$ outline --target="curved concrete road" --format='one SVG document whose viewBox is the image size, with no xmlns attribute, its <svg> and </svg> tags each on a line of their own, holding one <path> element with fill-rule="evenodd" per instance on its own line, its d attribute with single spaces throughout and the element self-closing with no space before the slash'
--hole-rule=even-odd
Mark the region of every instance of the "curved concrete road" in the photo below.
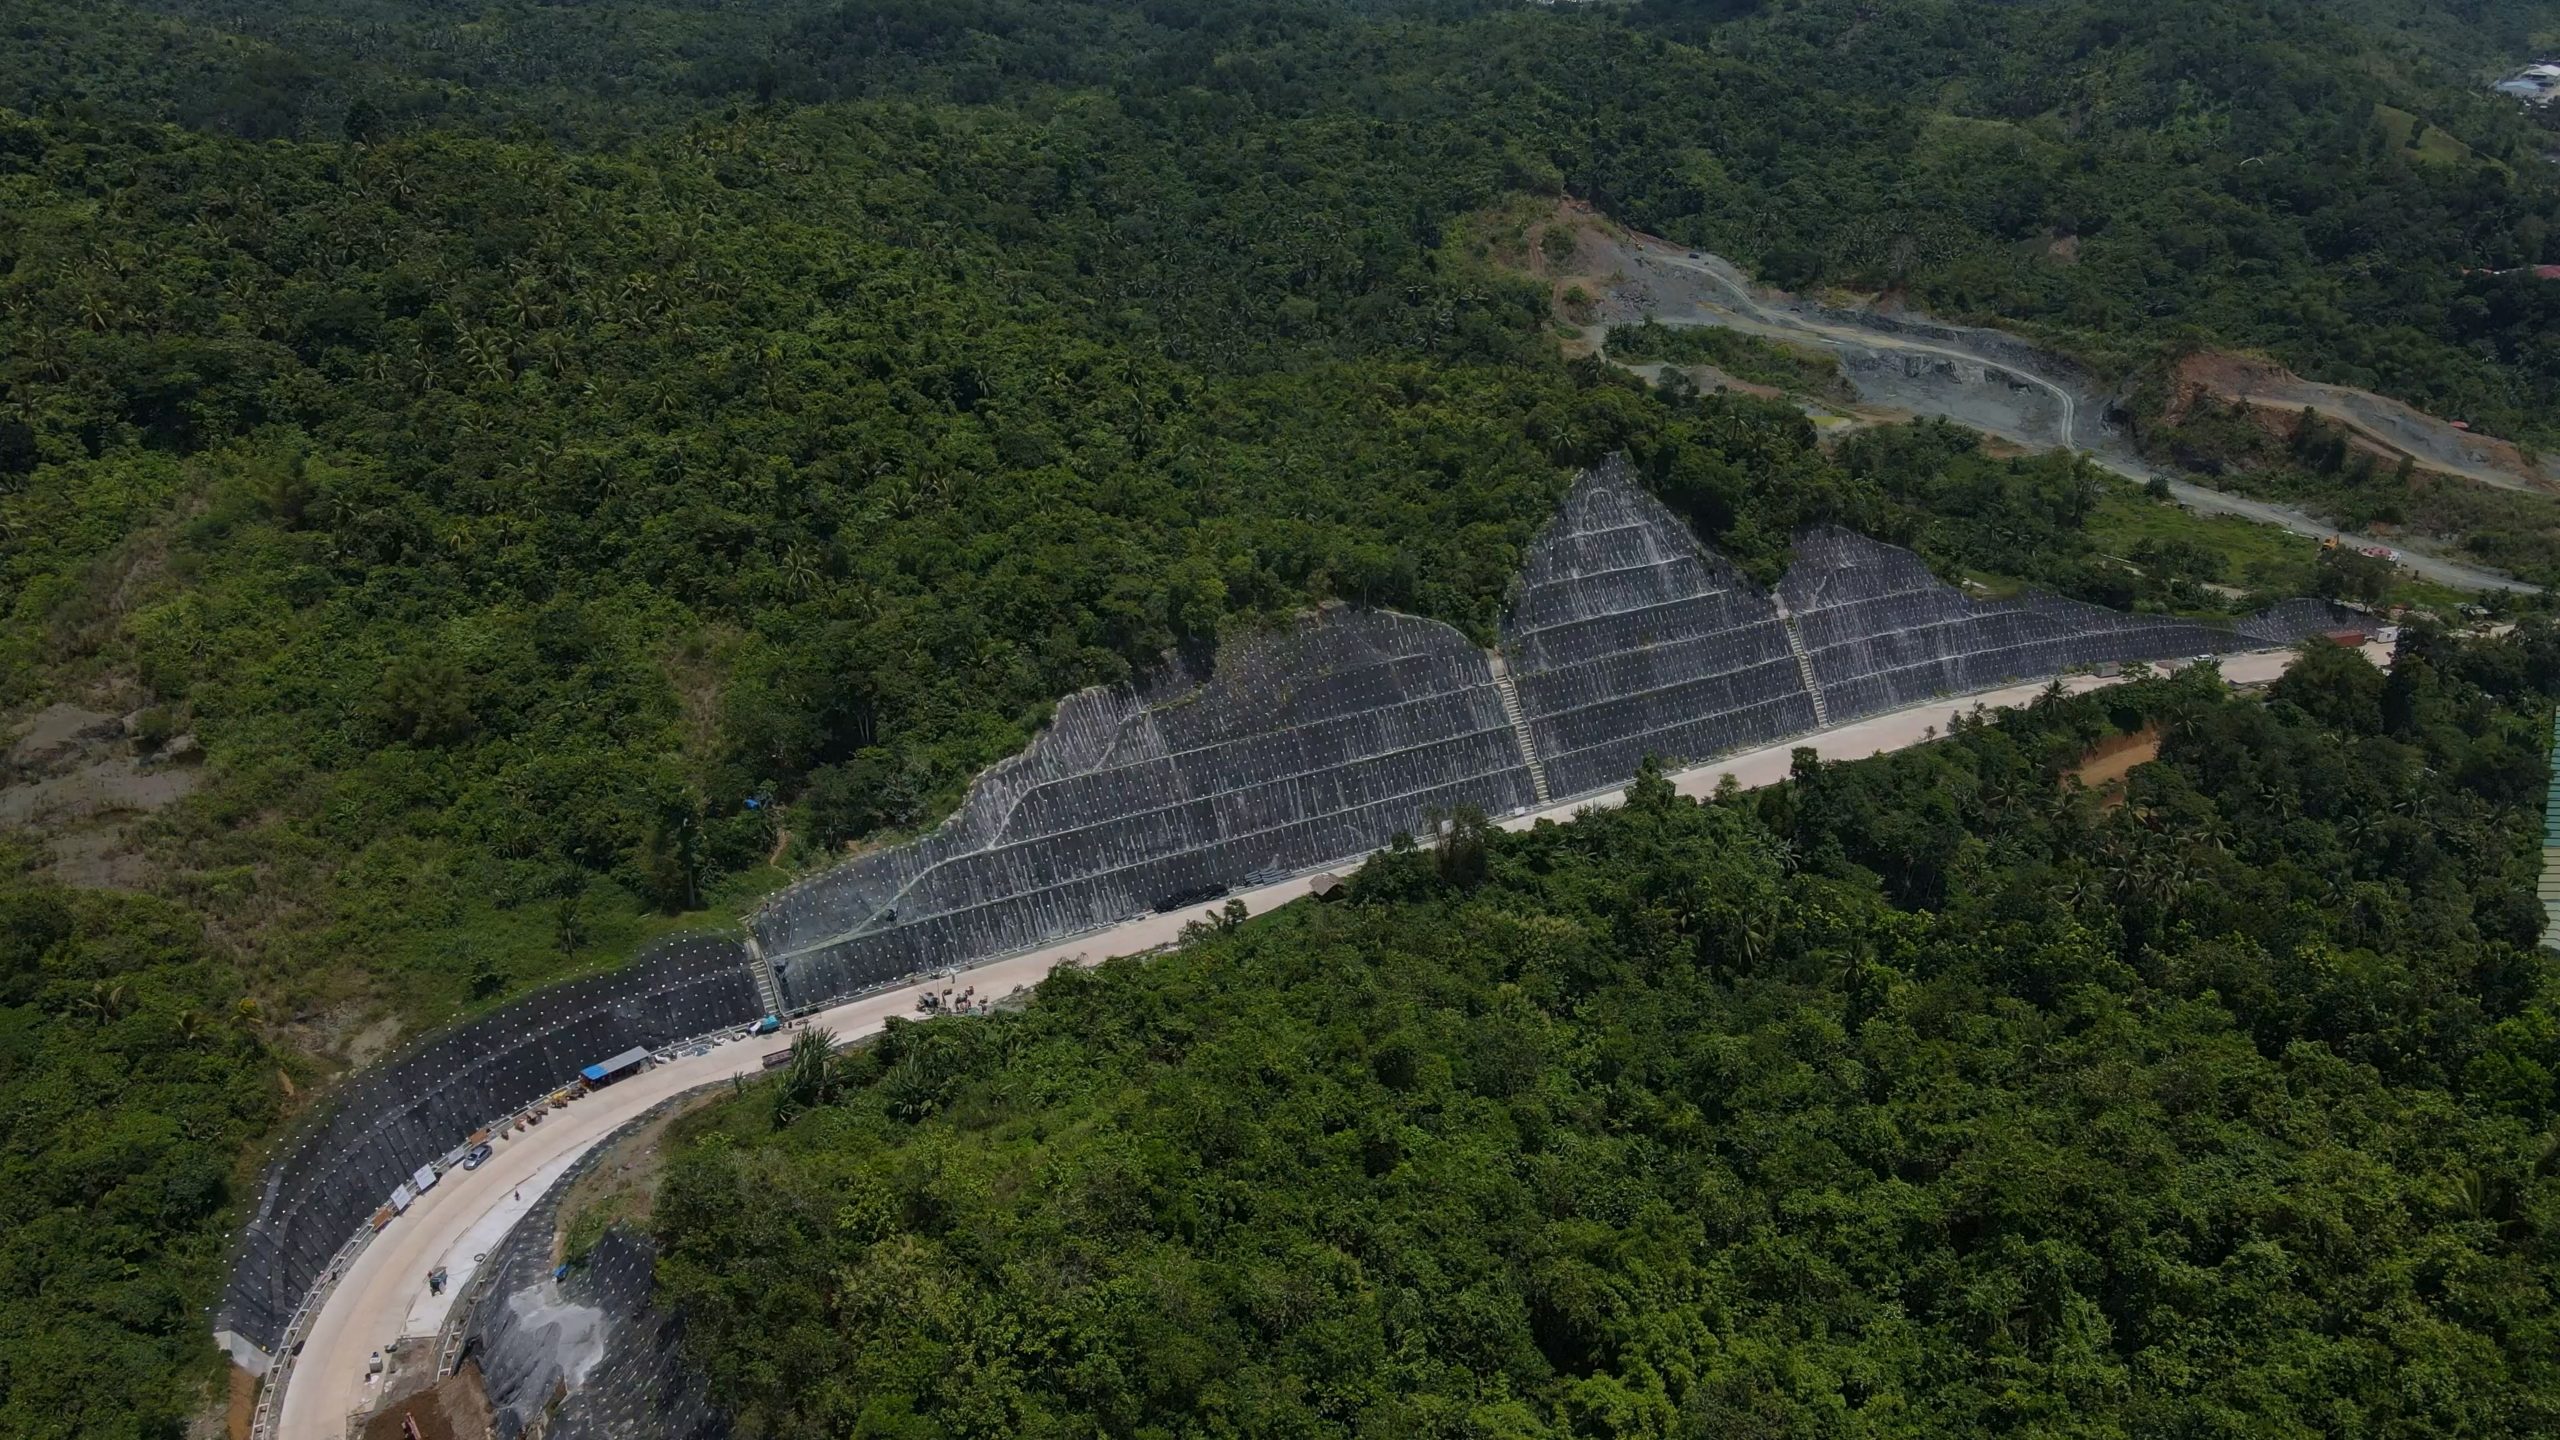
<svg viewBox="0 0 2560 1440">
<path fill-rule="evenodd" d="M 1794 340 L 1832 349 L 1887 350 L 1931 355 L 1995 369 L 2049 392 L 2060 402 L 2059 434 L 2038 436 L 2004 432 L 2003 438 L 2039 448 L 2081 449 L 2080 401 L 2069 386 L 2021 366 L 2014 359 L 1978 353 L 1962 346 L 1880 330 L 1829 323 L 1786 307 L 1765 304 L 1738 270 L 1719 258 L 1690 252 L 1658 239 L 1636 236 L 1630 243 L 1642 262 L 1683 271 L 1708 279 L 1729 299 L 1723 311 L 1738 321 L 1728 327 L 1780 340 Z M 2541 588 L 2502 573 L 2365 535 L 2343 531 L 2299 510 L 2201 486 L 2176 478 L 2103 444 L 2085 448 L 2093 461 L 2114 473 L 2139 482 L 2164 479 L 2177 502 L 2203 513 L 2230 515 L 2272 525 L 2317 540 L 2336 535 L 2353 548 L 2391 547 L 2399 556 L 2399 564 L 2424 579 L 2461 590 L 2536 592 Z M 1655 317 L 1671 324 L 1720 322 L 1666 313 Z"/>
<path fill-rule="evenodd" d="M 788 1041 L 787 1034 L 718 1044 L 705 1055 L 680 1057 L 572 1102 L 532 1129 L 499 1140 L 492 1159 L 476 1172 L 451 1171 L 365 1248 L 324 1302 L 281 1396 L 276 1433 L 285 1440 L 344 1440 L 352 1415 L 372 1408 L 378 1398 L 367 1370 L 370 1356 L 405 1335 L 432 1337 L 475 1265 L 570 1161 L 649 1109 L 691 1089 L 760 1073 L 760 1056 Z M 1675 789 L 1696 798 L 1712 794 L 1727 776 L 1749 789 L 1784 780 L 1799 746 L 1833 760 L 1857 759 L 1934 739 L 1956 713 L 2028 703 L 2048 687 L 2031 684 L 1904 709 L 1676 773 Z M 1057 966 L 1137 953 L 1175 943 L 1184 924 L 1212 913 L 1206 908 L 1148 917 L 964 971 L 962 980 L 990 998 L 1036 983 Z M 866 996 L 809 1018 L 841 1041 L 876 1033 L 890 1016 L 916 1016 L 916 999 L 937 980 Z M 2291 651 L 2225 656 L 2221 670 L 2234 683 L 2272 680 L 2291 661 Z M 1510 830 L 1624 802 L 1623 790 L 1586 797 L 1501 821 Z M 1259 913 L 1309 894 L 1312 875 L 1238 893 L 1249 912 Z M 425 1274 L 438 1264 L 448 1268 L 453 1281 L 439 1300 L 426 1297 Z M 2091 675 L 2063 681 L 2075 693 L 2117 682 Z M 2387 664 L 2388 647 L 2369 645 L 2367 655 Z"/>
</svg>

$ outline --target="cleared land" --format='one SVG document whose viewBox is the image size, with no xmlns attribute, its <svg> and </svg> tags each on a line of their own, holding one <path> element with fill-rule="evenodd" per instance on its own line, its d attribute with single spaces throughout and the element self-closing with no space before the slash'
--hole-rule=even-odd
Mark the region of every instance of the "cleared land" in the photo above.
<svg viewBox="0 0 2560 1440">
<path fill-rule="evenodd" d="M 1835 356 L 1858 401 L 1850 406 L 1805 397 L 1805 409 L 1820 423 L 1860 423 L 1938 416 L 2031 449 L 2074 447 L 2128 480 L 2166 482 L 2177 502 L 2198 514 L 2235 517 L 2318 539 L 2340 533 L 2340 527 L 2300 509 L 2196 485 L 2158 470 L 2136 451 L 2132 437 L 2106 421 L 2110 398 L 2092 378 L 2012 335 L 1864 308 L 1828 305 L 1756 287 L 1740 269 L 1722 258 L 1623 230 L 1579 206 L 1563 203 L 1488 240 L 1488 258 L 1546 279 L 1569 351 L 1604 353 L 1614 326 L 1717 327 L 1797 350 L 1807 347 Z M 2541 486 L 2540 465 L 2504 443 L 2475 436 L 2379 396 L 2301 381 L 2271 367 L 2242 365 L 2261 394 L 2328 412 L 2382 449 L 2509 490 Z M 2398 547 L 2404 568 L 2426 581 L 2465 591 L 2538 589 L 2501 572 L 2448 556 L 2410 549 L 2406 538 L 2347 533 L 2348 545 Z M 1627 367 L 1658 380 L 1665 362 L 1647 359 Z M 2224 365 L 2206 379 L 2237 383 Z"/>
</svg>

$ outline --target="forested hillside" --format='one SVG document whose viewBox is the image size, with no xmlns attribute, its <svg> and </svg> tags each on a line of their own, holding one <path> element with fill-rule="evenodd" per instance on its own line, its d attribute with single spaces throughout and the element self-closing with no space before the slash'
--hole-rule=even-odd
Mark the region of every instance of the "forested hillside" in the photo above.
<svg viewBox="0 0 2560 1440">
<path fill-rule="evenodd" d="M 1850 765 L 1801 761 L 1790 784 L 1699 805 L 1643 781 L 1626 808 L 1515 836 L 1464 826 L 1438 845 L 1373 859 L 1343 901 L 1208 930 L 1178 954 L 1056 974 L 1023 1012 L 913 1026 L 737 1102 L 681 1155 L 656 1212 L 692 1344 L 752 1434 L 934 1437 L 1207 1431 L 1509 1435 L 2543 1434 L 2560 1421 L 2551 1230 L 2560 1220 L 2556 989 L 2530 901 L 2553 635 L 2516 644 L 2406 647 L 2389 677 L 2344 651 L 2318 653 L 2256 703 L 2186 677 L 2038 707 L 1927 748 Z M 2095 741 L 2156 730 L 2163 748 L 2107 801 L 2065 777 Z"/>
<path fill-rule="evenodd" d="M 0 83 L 0 716 L 62 702 L 108 718 L 115 763 L 186 777 L 165 806 L 75 834 L 45 810 L 0 843 L 0 904 L 11 916 L 0 1019 L 0 1432 L 165 1435 L 212 1371 L 195 1319 L 253 1139 L 386 1039 L 628 953 L 652 928 L 716 918 L 845 845 L 933 824 L 980 767 L 1020 747 L 1058 696 L 1327 599 L 1394 606 L 1487 634 L 1518 554 L 1578 464 L 1623 449 L 1706 539 L 1767 577 L 1802 522 L 1837 519 L 1919 547 L 1943 568 L 2156 608 L 2231 609 L 2254 575 L 2180 531 L 2127 560 L 2122 501 L 2071 460 L 2007 461 L 1940 427 L 1888 430 L 1828 449 L 1785 407 L 1664 395 L 1557 353 L 1543 291 L 1480 267 L 1457 238 L 1491 206 L 1565 193 L 1798 283 L 1884 290 L 2027 327 L 2112 364 L 2199 339 L 2269 348 L 2303 373 L 2375 385 L 2530 440 L 2560 411 L 2551 286 L 2463 272 L 2556 258 L 2546 135 L 2464 71 L 2544 22 L 2535 4 L 2458 18 L 2460 45 L 2404 46 L 2360 6 L 1925 2 L 1597 7 L 1243 0 L 492 4 L 25 0 L 9 9 Z"/>
<path fill-rule="evenodd" d="M 433 127 L 547 131 L 589 145 L 668 126 L 705 106 L 917 99 L 1042 109 L 1069 94 L 1106 95 L 1159 135 L 1210 144 L 1238 126 L 1318 124 L 1330 154 L 1381 122 L 1457 155 L 1399 186 L 1393 224 L 1444 217 L 1445 183 L 1565 187 L 1619 218 L 1730 254 L 1780 283 L 1902 289 L 1940 310 L 2026 322 L 2085 352 L 2123 361 L 2156 344 L 2202 339 L 2265 347 L 2304 374 L 2382 389 L 2523 440 L 2548 442 L 2560 370 L 2550 350 L 2555 287 L 2491 271 L 2555 260 L 2553 135 L 2478 83 L 2560 33 L 2560 9 L 2539 1 L 2440 9 L 2295 0 L 2037 3 L 1669 0 L 1547 9 L 1487 0 L 1167 0 L 785 2 L 741 12 L 708 4 L 493 5 L 457 12 L 387 0 L 347 7 L 296 0 L 247 19 L 198 0 L 40 1 L 12 88 L 40 104 L 171 117 L 229 134 L 371 139 Z M 1289 166 L 1248 162 L 1224 175 L 1286 185 Z"/>
</svg>

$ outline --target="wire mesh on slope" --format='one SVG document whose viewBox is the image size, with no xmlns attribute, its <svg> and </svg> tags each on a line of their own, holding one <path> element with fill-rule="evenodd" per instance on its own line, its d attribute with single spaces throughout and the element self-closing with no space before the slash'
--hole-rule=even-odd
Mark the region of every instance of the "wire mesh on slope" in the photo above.
<svg viewBox="0 0 2560 1440">
<path fill-rule="evenodd" d="M 398 1058 L 349 1078 L 318 1119 L 294 1132 L 269 1167 L 258 1204 L 244 1226 L 215 1325 L 272 1350 L 292 1312 L 340 1247 L 414 1171 L 450 1153 L 475 1127 L 492 1122 L 575 1080 L 580 1068 L 634 1047 L 653 1047 L 753 1019 L 760 1010 L 740 940 L 692 935 L 658 942 L 628 967 L 549 988 L 432 1037 Z"/>
<path fill-rule="evenodd" d="M 856 858 L 778 896 L 750 922 L 790 1007 L 807 1008 L 920 970 L 1035 946 L 1262 876 L 1292 873 L 1375 848 L 1437 811 L 1468 803 L 1498 813 L 1529 804 L 1535 796 L 1484 655 L 1449 626 L 1390 614 L 1335 609 L 1227 647 L 1213 674 L 1174 673 L 1148 686 L 1087 691 L 1062 702 L 1054 722 L 1023 754 L 988 771 L 951 821 L 917 843 Z"/>
<path fill-rule="evenodd" d="M 1435 811 L 1470 803 L 1497 815 L 1531 803 L 1535 790 L 1486 656 L 1444 625 L 1391 615 L 1335 610 L 1230 647 L 1212 676 L 1186 672 L 1069 697 L 1030 749 L 988 771 L 950 822 L 922 840 L 839 865 L 775 897 L 751 923 L 790 1009 L 801 1011 L 934 965 L 968 963 L 1058 939 L 1255 877 L 1314 868 L 1371 850 Z M 2362 617 L 2319 601 L 2291 601 L 2231 628 L 2124 614 L 2044 595 L 1974 603 L 1933 578 L 1915 555 L 1841 530 L 1808 531 L 1780 588 L 1801 652 L 1775 602 L 1714 556 L 1614 463 L 1585 476 L 1530 554 L 1505 636 L 1526 730 L 1559 798 L 1622 784 L 1646 755 L 1695 761 L 1814 729 L 1817 687 L 1832 722 L 2112 661 L 2279 646 Z M 399 1182 L 477 1125 L 533 1100 L 599 1057 L 744 1022 L 763 1009 L 735 942 L 694 939 L 660 946 L 630 969 L 546 991 L 436 1038 L 418 1052 L 359 1077 L 275 1162 L 240 1244 L 217 1324 L 271 1349 L 295 1305 L 340 1246 Z"/>
<path fill-rule="evenodd" d="M 2240 621 L 2235 627 L 2236 634 L 2251 648 L 2287 648 L 2313 635 L 2348 629 L 2370 632 L 2376 623 L 2372 616 L 2329 600 L 2305 597 L 2282 600 Z"/>
<path fill-rule="evenodd" d="M 1775 592 L 1793 617 L 1833 723 L 2105 663 L 2214 654 L 2282 645 L 2318 627 L 2308 606 L 2265 613 L 2237 626 L 2128 614 L 2039 592 L 2004 600 L 1975 601 L 1935 577 L 1915 554 L 1844 529 L 1821 526 L 1798 535 L 1795 561 Z"/>
<path fill-rule="evenodd" d="M 727 1417 L 711 1400 L 705 1379 L 681 1352 L 683 1319 L 653 1301 L 654 1243 L 620 1227 L 609 1229 L 582 1263 L 555 1281 L 552 1254 L 563 1202 L 575 1183 L 623 1138 L 662 1117 L 662 1107 L 623 1126 L 555 1180 L 489 1255 L 490 1281 L 464 1325 L 464 1357 L 478 1362 L 491 1406 L 495 1440 L 518 1440 L 559 1394 L 543 1433 L 547 1440 L 719 1440 L 731 1431 Z"/>
<path fill-rule="evenodd" d="M 1773 602 L 1722 558 L 1703 548 L 1688 527 L 1637 486 L 1622 460 L 1613 459 L 1582 477 L 1530 551 L 1503 634 L 1504 651 L 1553 794 L 1561 799 L 1622 785 L 1648 755 L 1672 762 L 1713 756 L 1813 730 L 1817 713 Z"/>
</svg>

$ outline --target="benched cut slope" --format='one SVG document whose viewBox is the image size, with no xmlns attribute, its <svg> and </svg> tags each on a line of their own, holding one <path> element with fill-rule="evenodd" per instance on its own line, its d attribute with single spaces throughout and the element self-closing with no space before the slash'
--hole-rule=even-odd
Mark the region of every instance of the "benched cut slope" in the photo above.
<svg viewBox="0 0 2560 1440">
<path fill-rule="evenodd" d="M 2360 618 L 2317 602 L 2290 602 L 2233 627 L 2125 614 L 2045 596 L 1976 602 L 1934 578 L 1913 554 L 1842 530 L 1808 531 L 1777 589 L 1765 592 L 1712 552 L 1614 461 L 1583 475 L 1527 557 L 1496 656 L 1439 622 L 1337 606 L 1229 644 L 1208 673 L 1178 668 L 1144 682 L 1070 695 L 1033 745 L 985 773 L 954 817 L 925 837 L 849 860 L 778 893 L 750 919 L 748 941 L 690 938 L 633 968 L 527 996 L 358 1079 L 271 1166 L 233 1269 L 216 1327 L 235 1356 L 261 1369 L 305 1295 L 402 1176 L 451 1154 L 474 1126 L 503 1119 L 606 1055 L 745 1023 L 769 1009 L 810 1012 L 929 969 L 1013 954 L 1253 884 L 1352 860 L 1463 805 L 1506 816 L 1623 785 L 1646 757 L 1693 763 L 1942 697 L 1952 698 L 2104 663 L 2278 648 Z"/>
</svg>

